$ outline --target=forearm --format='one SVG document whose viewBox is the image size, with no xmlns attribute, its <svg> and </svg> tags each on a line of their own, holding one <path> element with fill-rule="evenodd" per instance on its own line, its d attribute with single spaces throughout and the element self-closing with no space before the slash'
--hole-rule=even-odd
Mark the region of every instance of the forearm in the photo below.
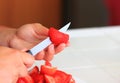
<svg viewBox="0 0 120 83">
<path fill-rule="evenodd" d="M 0 26 L 0 44 L 1 46 L 5 46 L 9 47 L 9 42 L 13 37 L 14 33 L 15 35 L 16 29 L 3 26 Z"/>
</svg>

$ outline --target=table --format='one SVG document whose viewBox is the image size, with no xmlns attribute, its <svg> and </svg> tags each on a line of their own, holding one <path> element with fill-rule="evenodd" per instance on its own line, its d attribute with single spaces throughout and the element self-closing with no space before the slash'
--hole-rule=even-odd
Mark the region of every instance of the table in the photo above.
<svg viewBox="0 0 120 83">
<path fill-rule="evenodd" d="M 78 80 L 77 83 L 120 83 L 120 26 L 115 26 L 111 27 L 97 27 L 81 29 L 72 29 L 68 30 L 68 34 L 70 35 L 70 41 L 71 45 L 65 49 L 65 50 L 60 53 L 56 55 L 52 61 L 53 66 L 57 66 L 59 70 L 60 69 L 68 73 L 72 74 L 75 79 Z M 36 60 L 35 66 L 36 65 L 42 64 L 42 60 L 41 62 L 37 62 Z"/>
</svg>

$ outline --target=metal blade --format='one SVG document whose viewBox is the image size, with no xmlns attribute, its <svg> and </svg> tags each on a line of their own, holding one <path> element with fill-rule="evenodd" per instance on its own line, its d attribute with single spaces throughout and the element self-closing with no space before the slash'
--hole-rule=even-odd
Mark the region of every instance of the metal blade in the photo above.
<svg viewBox="0 0 120 83">
<path fill-rule="evenodd" d="M 65 33 L 68 29 L 71 23 L 70 21 L 68 24 L 67 24 L 58 31 Z"/>
<path fill-rule="evenodd" d="M 46 48 L 46 47 L 52 43 L 49 38 L 48 36 L 47 38 L 35 46 L 29 50 L 27 52 L 34 56 L 39 52 Z"/>
<path fill-rule="evenodd" d="M 51 44 L 53 42 L 51 42 L 49 37 L 47 37 L 47 38 L 35 46 L 29 50 L 27 52 L 34 56 L 41 51 Z M 59 31 L 65 33 L 69 27 L 71 23 L 68 23 L 68 24 L 61 28 Z"/>
</svg>

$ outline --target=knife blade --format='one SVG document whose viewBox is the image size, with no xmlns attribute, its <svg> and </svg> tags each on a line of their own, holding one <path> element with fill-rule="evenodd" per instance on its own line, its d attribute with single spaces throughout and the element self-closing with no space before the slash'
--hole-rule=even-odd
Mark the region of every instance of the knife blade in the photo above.
<svg viewBox="0 0 120 83">
<path fill-rule="evenodd" d="M 38 53 L 44 49 L 52 43 L 49 37 L 46 38 L 46 39 L 39 43 L 35 46 L 26 52 L 34 56 Z M 60 29 L 58 30 L 61 32 L 65 33 L 69 27 L 71 23 L 70 21 L 69 23 L 64 26 Z"/>
</svg>

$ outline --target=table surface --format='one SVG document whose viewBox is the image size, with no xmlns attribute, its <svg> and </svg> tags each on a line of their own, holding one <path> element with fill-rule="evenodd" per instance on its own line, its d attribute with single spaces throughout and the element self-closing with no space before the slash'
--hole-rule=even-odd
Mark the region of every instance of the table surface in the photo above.
<svg viewBox="0 0 120 83">
<path fill-rule="evenodd" d="M 97 27 L 81 29 L 74 29 L 68 30 L 68 34 L 70 35 L 70 41 L 71 45 L 65 49 L 65 50 L 60 53 L 56 55 L 52 61 L 53 66 L 57 66 L 59 70 L 60 69 L 68 73 L 72 74 L 75 79 L 78 80 L 77 83 L 120 83 L 120 26 L 115 26 L 111 27 Z M 35 65 L 39 65 L 42 64 L 42 60 L 41 62 L 36 61 Z"/>
</svg>

